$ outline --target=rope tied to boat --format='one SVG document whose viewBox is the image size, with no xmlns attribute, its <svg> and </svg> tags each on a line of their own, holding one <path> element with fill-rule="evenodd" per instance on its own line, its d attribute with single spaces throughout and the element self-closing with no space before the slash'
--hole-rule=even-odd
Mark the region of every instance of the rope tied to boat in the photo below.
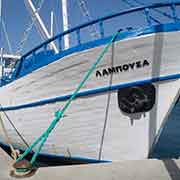
<svg viewBox="0 0 180 180">
<path fill-rule="evenodd" d="M 17 158 L 16 163 L 17 163 L 23 160 L 24 157 L 30 152 L 31 152 L 34 147 L 39 144 L 39 145 L 30 162 L 31 165 L 33 165 L 36 160 L 36 159 L 44 144 L 48 138 L 49 135 L 63 116 L 63 115 L 70 105 L 73 100 L 75 99 L 77 94 L 85 83 L 96 67 L 97 65 L 103 57 L 104 55 L 108 50 L 111 45 L 115 40 L 118 35 L 119 35 L 120 31 L 119 29 L 112 37 L 108 44 L 106 46 L 101 53 L 94 64 L 92 66 L 86 75 L 79 84 L 74 92 L 71 96 L 66 103 L 63 108 L 55 113 L 55 118 L 43 134 L 34 142 L 25 150 L 23 154 L 19 155 L 21 156 Z M 24 167 L 23 170 L 24 172 Z"/>
<path fill-rule="evenodd" d="M 3 123 L 1 112 L 0 115 L 0 122 L 1 128 L 4 134 L 6 141 L 9 146 L 11 151 L 11 155 L 14 161 L 18 160 L 17 159 L 18 154 L 19 154 L 15 148 L 13 147 L 12 142 L 9 136 L 5 127 L 4 122 Z"/>
</svg>

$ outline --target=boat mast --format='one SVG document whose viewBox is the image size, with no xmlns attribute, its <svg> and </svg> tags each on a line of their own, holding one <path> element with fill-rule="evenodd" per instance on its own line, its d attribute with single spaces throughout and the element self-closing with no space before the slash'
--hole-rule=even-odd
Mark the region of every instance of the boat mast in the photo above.
<svg viewBox="0 0 180 180">
<path fill-rule="evenodd" d="M 32 2 L 32 0 L 28 0 L 24 2 L 28 2 L 28 4 L 32 12 L 32 13 L 36 18 L 40 29 L 43 33 L 43 35 L 46 36 L 44 37 L 48 39 L 52 37 L 51 36 L 45 26 L 41 18 L 34 5 Z M 54 42 L 51 42 L 51 46 L 54 50 L 57 54 L 58 52 L 58 50 Z"/>
<path fill-rule="evenodd" d="M 63 30 L 66 31 L 68 30 L 68 20 L 67 5 L 67 0 L 62 0 L 62 9 L 63 23 Z M 69 47 L 69 34 L 68 34 L 64 36 L 64 45 L 65 49 L 68 49 Z"/>
</svg>

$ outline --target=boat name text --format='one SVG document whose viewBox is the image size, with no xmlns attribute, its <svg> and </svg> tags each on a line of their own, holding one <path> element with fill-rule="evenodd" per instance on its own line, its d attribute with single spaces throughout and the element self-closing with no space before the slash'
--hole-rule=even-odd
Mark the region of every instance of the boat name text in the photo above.
<svg viewBox="0 0 180 180">
<path fill-rule="evenodd" d="M 147 61 L 149 60 L 144 59 L 146 60 L 138 61 L 130 63 L 117 66 L 114 67 L 114 66 L 106 68 L 101 70 L 97 70 L 96 73 L 96 77 L 108 76 L 109 75 L 118 73 L 125 72 L 130 70 L 134 70 L 139 68 L 143 68 L 150 65 L 151 64 Z"/>
</svg>

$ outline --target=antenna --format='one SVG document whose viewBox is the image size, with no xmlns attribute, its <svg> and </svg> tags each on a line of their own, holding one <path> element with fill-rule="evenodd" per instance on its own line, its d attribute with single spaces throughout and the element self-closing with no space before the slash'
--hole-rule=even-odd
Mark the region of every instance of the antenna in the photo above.
<svg viewBox="0 0 180 180">
<path fill-rule="evenodd" d="M 62 8 L 63 22 L 63 30 L 66 31 L 68 30 L 68 21 L 67 6 L 67 0 L 62 0 Z M 64 36 L 64 45 L 65 49 L 68 49 L 70 45 L 69 44 L 69 34 L 68 34 Z"/>
</svg>

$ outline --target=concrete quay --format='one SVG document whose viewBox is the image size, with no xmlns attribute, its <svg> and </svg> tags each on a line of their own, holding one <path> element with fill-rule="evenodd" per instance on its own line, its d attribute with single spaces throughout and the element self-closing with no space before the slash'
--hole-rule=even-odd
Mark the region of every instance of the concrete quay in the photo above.
<svg viewBox="0 0 180 180">
<path fill-rule="evenodd" d="M 43 180 L 47 179 L 58 180 L 94 180 L 123 180 L 180 180 L 180 159 L 168 159 L 166 160 L 142 160 L 124 161 L 109 163 L 99 164 L 81 165 L 71 166 L 47 167 L 39 168 L 33 176 L 25 179 L 36 180 Z M 10 180 L 17 179 L 9 175 L 13 161 L 9 157 L 6 153 L 0 150 L 0 180 Z"/>
</svg>

